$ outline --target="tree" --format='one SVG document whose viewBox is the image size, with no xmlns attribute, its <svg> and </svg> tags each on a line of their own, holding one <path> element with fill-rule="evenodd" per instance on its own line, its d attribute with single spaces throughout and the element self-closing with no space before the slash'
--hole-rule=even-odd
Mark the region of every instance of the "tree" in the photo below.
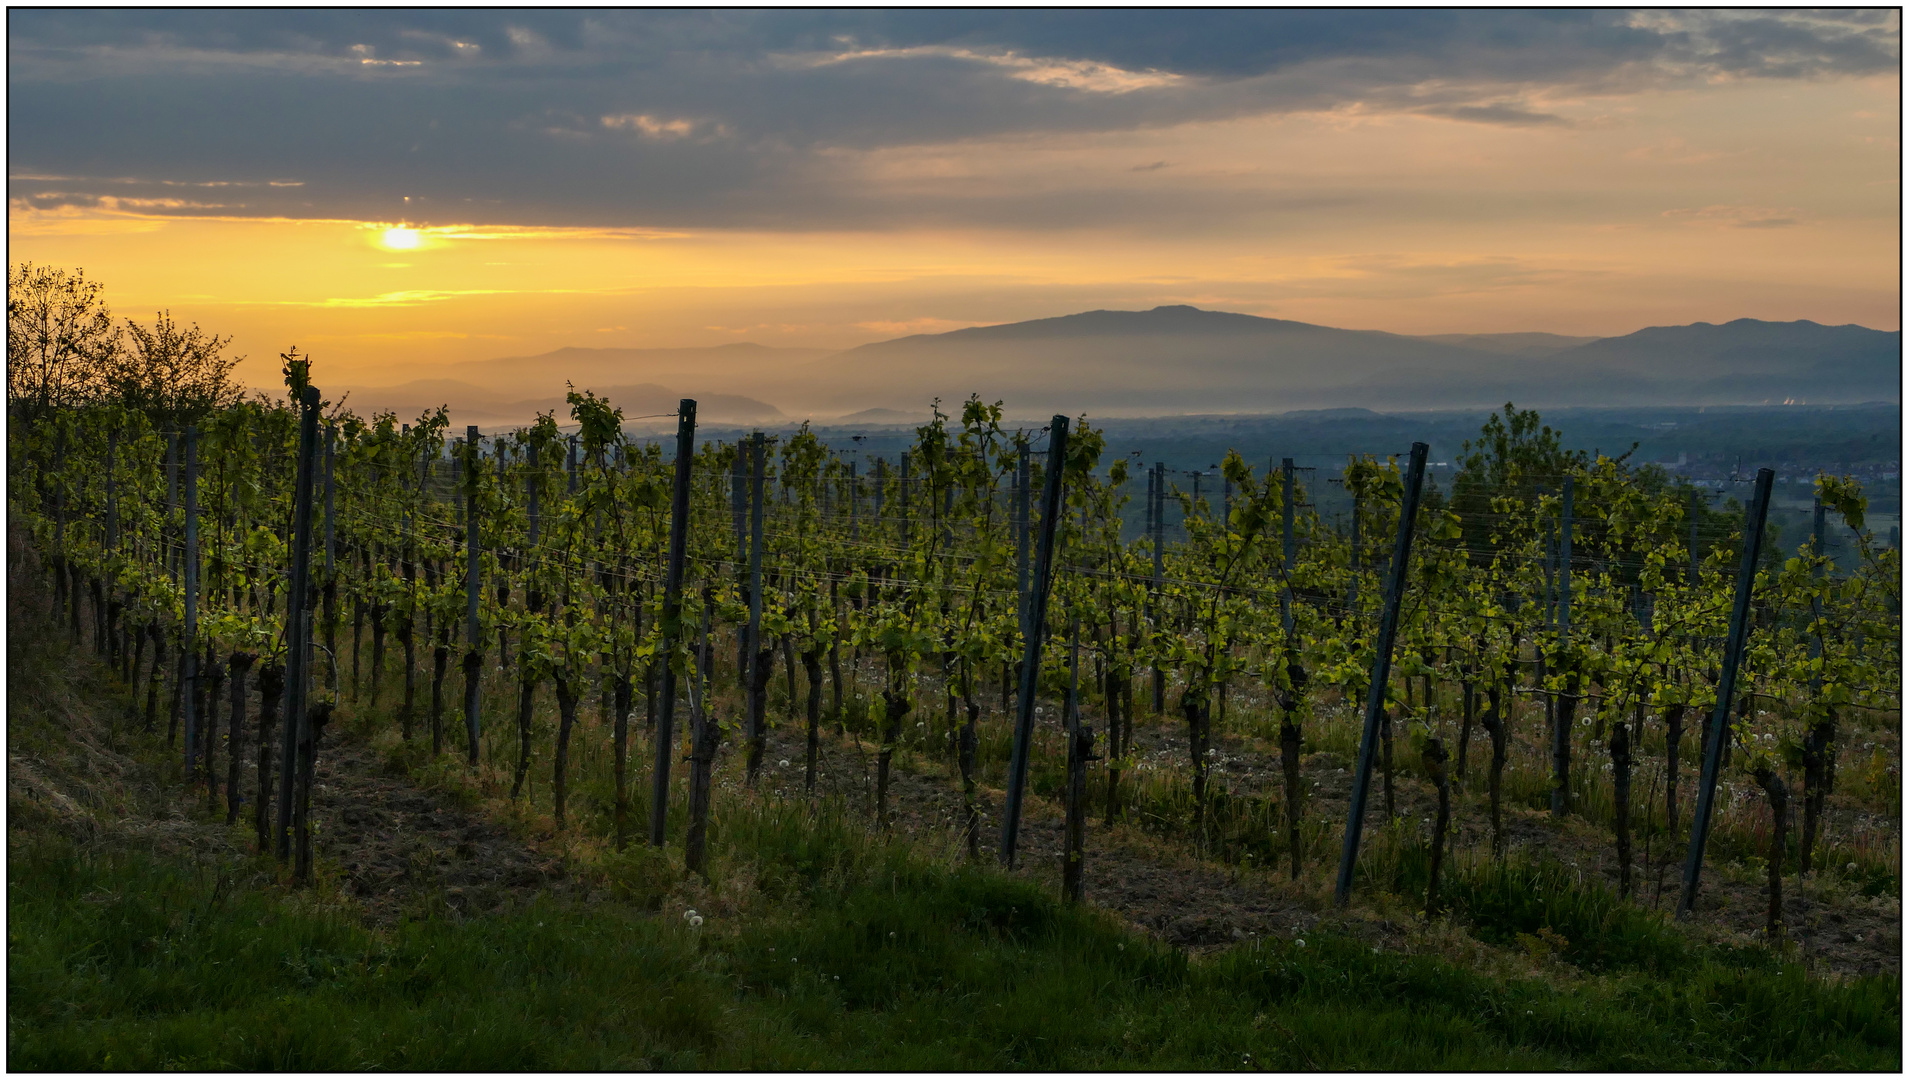
<svg viewBox="0 0 1909 1080">
<path fill-rule="evenodd" d="M 180 429 L 237 400 L 242 392 L 229 376 L 242 357 L 225 357 L 222 352 L 232 339 L 203 331 L 196 323 L 182 330 L 167 311 L 160 311 L 150 328 L 126 319 L 124 347 L 116 349 L 101 368 L 101 392 L 123 406 L 146 412 L 160 428 Z"/>
<path fill-rule="evenodd" d="M 72 271 L 25 262 L 9 266 L 7 312 L 8 402 L 25 408 L 33 419 L 53 410 L 81 404 L 98 395 L 101 372 L 118 351 L 119 334 L 102 296 L 103 284 L 85 279 L 83 270 Z"/>
<path fill-rule="evenodd" d="M 1507 498 L 1528 501 L 1542 491 L 1556 491 L 1565 473 L 1587 466 L 1589 457 L 1582 452 L 1563 449 L 1559 432 L 1542 423 L 1537 410 L 1520 410 L 1508 401 L 1502 413 L 1492 415 L 1481 430 L 1479 439 L 1464 441 L 1459 457 L 1460 469 L 1453 479 L 1449 507 L 1462 518 L 1466 548 L 1474 553 L 1474 564 L 1482 565 L 1491 549 L 1490 534 L 1494 499 Z"/>
</svg>

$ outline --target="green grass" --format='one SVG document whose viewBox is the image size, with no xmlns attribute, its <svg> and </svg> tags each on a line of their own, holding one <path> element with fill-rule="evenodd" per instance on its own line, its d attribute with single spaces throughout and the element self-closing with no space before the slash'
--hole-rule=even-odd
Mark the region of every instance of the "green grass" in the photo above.
<svg viewBox="0 0 1909 1080">
<path fill-rule="evenodd" d="M 1856 894 L 1871 897 L 1900 895 L 1902 881 L 1896 869 L 1900 864 L 1900 853 L 1883 837 L 1865 835 L 1852 840 L 1839 837 L 1819 838 L 1813 853 L 1813 873 L 1817 880 L 1833 877 L 1842 881 Z M 1754 815 L 1744 814 L 1722 815 L 1711 831 L 1706 850 L 1707 857 L 1737 861 L 1760 872 L 1767 868 L 1771 844 L 1767 804 L 1759 800 L 1752 808 Z M 1800 810 L 1794 809 L 1784 856 L 1784 874 L 1792 878 L 1800 871 Z"/>
<path fill-rule="evenodd" d="M 8 1067 L 20 1070 L 298 1069 L 541 1070 L 621 1068 L 930 1070 L 1507 1069 L 1900 1069 L 1900 979 L 1814 980 L 1765 949 L 1726 951 L 1695 945 L 1666 923 L 1553 866 L 1453 861 L 1444 888 L 1458 919 L 1479 940 L 1553 955 L 1537 978 L 1499 978 L 1432 956 L 1376 951 L 1352 937 L 1312 932 L 1303 943 L 1268 940 L 1199 960 L 1127 931 L 1099 911 L 1064 906 L 1045 885 L 953 859 L 930 845 L 883 841 L 843 806 L 719 791 L 711 825 L 712 883 L 685 885 L 679 846 L 594 856 L 592 901 L 544 899 L 502 915 L 421 917 L 378 931 L 358 922 L 321 859 L 319 888 L 300 894 L 279 887 L 271 861 L 193 855 L 64 824 L 52 812 L 10 815 L 8 878 Z M 72 778 L 101 822 L 141 816 L 176 797 L 177 763 L 157 739 L 124 731 L 116 749 L 98 749 L 107 709 L 83 655 L 18 632 L 10 643 L 9 738 Z M 1358 887 L 1423 895 L 1424 844 L 1380 829 L 1371 835 Z M 1215 846 L 1257 852 L 1269 807 L 1243 798 L 1214 808 Z M 473 808 L 485 802 L 456 762 L 428 764 L 400 747 L 389 764 Z M 579 827 L 603 832 L 602 738 L 579 765 Z M 1165 817 L 1187 813 L 1183 777 L 1134 775 L 1133 799 Z M 683 919 L 687 902 L 704 911 L 700 929 Z"/>
<path fill-rule="evenodd" d="M 416 920 L 379 934 L 308 898 L 247 884 L 257 867 L 192 863 L 129 850 L 82 850 L 52 839 L 19 850 L 9 866 L 9 1068 L 19 1069 L 575 1069 L 616 1067 L 921 1069 L 1522 1068 L 1898 1068 L 1900 1017 L 1897 979 L 1816 982 L 1760 953 L 1753 963 L 1683 952 L 1629 928 L 1606 933 L 1646 942 L 1642 959 L 1594 944 L 1590 966 L 1614 971 L 1559 986 L 1543 980 L 1495 980 L 1432 957 L 1375 953 L 1352 939 L 1316 935 L 1301 945 L 1269 941 L 1200 962 L 1119 929 L 1093 911 L 1065 907 L 1040 886 L 984 868 L 945 863 L 875 839 L 840 813 L 771 802 L 730 806 L 714 829 L 721 868 L 752 874 L 761 904 L 693 931 L 678 911 L 655 908 L 677 871 L 668 860 L 637 854 L 612 869 L 630 880 L 629 901 L 536 904 L 512 914 L 463 921 Z M 1586 925 L 1610 926 L 1610 910 L 1579 900 L 1518 907 L 1522 891 L 1556 897 L 1555 881 L 1509 874 L 1460 887 L 1484 927 L 1551 926 L 1577 944 L 1601 941 Z"/>
<path fill-rule="evenodd" d="M 1774 972 L 1782 967 L 1776 954 L 1763 949 L 1721 952 L 1695 943 L 1668 923 L 1664 915 L 1629 904 L 1596 880 L 1587 880 L 1559 863 L 1545 859 L 1465 860 L 1449 861 L 1441 879 L 1441 902 L 1482 942 L 1556 954 L 1585 972 L 1634 971 L 1669 977 L 1684 974 L 1711 962 Z M 1383 885 L 1404 895 L 1424 897 L 1429 873 L 1429 852 L 1421 845 L 1394 845 L 1383 867 L 1374 867 L 1372 877 L 1384 875 Z"/>
<path fill-rule="evenodd" d="M 1235 865 L 1284 866 L 1291 855 L 1283 798 L 1283 779 L 1269 779 L 1267 787 L 1258 794 L 1230 789 L 1218 775 L 1209 786 L 1202 826 L 1197 827 L 1190 773 L 1176 760 L 1171 767 L 1138 769 L 1123 775 L 1121 801 L 1126 819 L 1159 837 L 1181 840 L 1194 839 L 1204 857 Z M 1311 807 L 1300 823 L 1301 858 L 1313 862 L 1337 851 L 1342 835 L 1342 826 Z"/>
</svg>

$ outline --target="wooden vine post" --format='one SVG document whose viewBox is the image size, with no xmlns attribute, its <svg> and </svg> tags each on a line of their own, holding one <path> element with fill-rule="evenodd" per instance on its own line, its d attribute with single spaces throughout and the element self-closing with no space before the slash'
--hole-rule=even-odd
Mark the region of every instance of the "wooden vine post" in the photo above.
<svg viewBox="0 0 1909 1080">
<path fill-rule="evenodd" d="M 1281 470 L 1282 496 L 1282 530 L 1283 536 L 1282 569 L 1285 580 L 1281 592 L 1281 617 L 1282 629 L 1290 647 L 1294 626 L 1291 576 L 1295 568 L 1296 558 L 1294 460 L 1290 457 L 1282 459 Z"/>
<path fill-rule="evenodd" d="M 1801 845 L 1799 851 L 1799 878 L 1808 875 L 1812 868 L 1812 851 L 1830 781 L 1830 759 L 1835 737 L 1836 717 L 1826 706 L 1825 713 L 1813 719 L 1803 743 L 1804 777 L 1804 800 Z M 1809 655 L 1812 661 L 1820 661 L 1824 652 L 1822 596 L 1813 588 L 1811 600 L 1812 630 Z M 1826 508 L 1819 496 L 1814 500 L 1811 555 L 1818 560 L 1823 557 Z M 1822 672 L 1819 665 L 1813 671 L 1810 683 L 1811 698 L 1821 698 Z M 1812 581 L 1820 577 L 1822 568 L 1818 565 L 1812 569 Z"/>
<path fill-rule="evenodd" d="M 1567 682 L 1557 699 L 1552 730 L 1553 785 L 1550 795 L 1550 812 L 1554 819 L 1560 819 L 1569 812 L 1569 781 L 1571 730 L 1574 723 L 1578 674 L 1569 652 L 1572 591 L 1571 579 L 1574 477 L 1564 477 L 1558 544 L 1558 583 L 1557 604 L 1558 652 Z"/>
<path fill-rule="evenodd" d="M 1159 620 L 1158 598 L 1163 586 L 1164 521 L 1166 472 L 1163 462 L 1156 462 L 1153 469 L 1152 502 L 1152 544 L 1153 572 L 1150 595 L 1151 617 Z M 1152 669 L 1153 711 L 1157 716 L 1165 712 L 1165 672 L 1156 661 Z"/>
<path fill-rule="evenodd" d="M 309 878 L 309 791 L 303 790 L 305 765 L 298 757 L 310 735 L 306 714 L 309 694 L 309 592 L 312 539 L 312 516 L 317 442 L 316 423 L 319 406 L 319 391 L 307 385 L 302 392 L 294 497 L 293 529 L 286 618 L 285 731 L 282 737 L 275 851 L 281 863 L 293 857 L 293 832 L 296 828 L 298 845 L 294 877 L 301 884 Z"/>
<path fill-rule="evenodd" d="M 1081 719 L 1079 694 L 1080 630 L 1079 618 L 1077 613 L 1072 620 L 1069 665 L 1069 684 L 1065 715 L 1068 746 L 1065 833 L 1065 851 L 1063 871 L 1063 900 L 1076 904 L 1082 899 L 1084 871 L 1084 848 L 1086 817 L 1086 773 L 1092 754 L 1093 732 Z"/>
<path fill-rule="evenodd" d="M 178 505 L 178 479 L 180 459 L 180 433 L 168 432 L 166 454 L 167 498 L 165 526 L 161 536 L 167 538 L 165 544 L 165 565 L 173 581 L 179 581 L 179 563 L 175 549 L 169 539 Z M 59 519 L 63 525 L 63 513 Z"/>
<path fill-rule="evenodd" d="M 465 675 L 464 706 L 468 766 L 475 767 L 479 760 L 479 738 L 480 676 L 484 647 L 479 624 L 479 601 L 481 585 L 480 534 L 477 511 L 477 495 L 480 471 L 477 467 L 480 434 L 477 425 L 468 425 L 466 436 L 466 452 L 470 459 L 464 471 L 466 563 L 465 570 L 466 600 L 466 652 L 462 662 Z M 571 461 L 574 467 L 574 444 Z"/>
<path fill-rule="evenodd" d="M 732 526 L 735 540 L 735 563 L 739 584 L 746 596 L 749 589 L 747 574 L 748 558 L 748 534 L 747 519 L 750 443 L 739 436 L 729 478 Z M 753 644 L 747 632 L 737 633 L 737 678 L 746 700 L 751 699 L 750 674 Z"/>
<path fill-rule="evenodd" d="M 1717 690 L 1716 700 L 1704 751 L 1704 760 L 1691 827 L 1678 918 L 1688 918 L 1694 905 L 1725 746 L 1730 738 L 1729 715 L 1735 696 L 1735 684 L 1749 629 L 1749 610 L 1774 474 L 1772 469 L 1759 469 L 1754 484 L 1752 501 L 1746 511 L 1742 556 Z"/>
<path fill-rule="evenodd" d="M 336 549 L 335 474 L 336 452 L 336 425 L 328 422 L 325 433 L 324 452 L 324 577 L 322 621 L 325 628 L 325 648 L 328 660 L 326 681 L 328 690 L 335 699 L 338 689 L 338 667 L 336 655 L 336 636 L 335 613 L 337 581 L 335 557 Z"/>
<path fill-rule="evenodd" d="M 732 464 L 730 481 L 732 527 L 735 537 L 738 564 L 746 562 L 746 504 L 749 462 L 744 448 L 747 444 L 739 440 L 736 448 L 737 452 Z"/>
<path fill-rule="evenodd" d="M 1292 599 L 1292 575 L 1296 566 L 1295 491 L 1293 458 L 1282 460 L 1283 530 L 1283 567 L 1285 580 L 1281 598 L 1285 669 L 1291 685 L 1281 703 L 1280 749 L 1285 788 L 1288 842 L 1291 879 L 1296 881 L 1300 875 L 1302 850 L 1300 836 L 1302 785 L 1300 754 L 1302 749 L 1298 710 L 1303 692 L 1303 670 L 1299 664 Z"/>
<path fill-rule="evenodd" d="M 273 849 L 281 863 L 293 859 L 293 832 L 297 815 L 298 748 L 305 731 L 304 715 L 308 693 L 309 640 L 300 641 L 309 626 L 301 616 L 308 598 L 311 522 L 311 475 L 308 460 L 311 447 L 305 434 L 308 419 L 315 424 L 318 390 L 308 387 L 301 394 L 301 411 L 293 496 L 293 530 L 285 631 L 286 648 L 283 681 L 280 689 L 284 727 L 279 746 L 279 768 Z"/>
<path fill-rule="evenodd" d="M 1019 600 L 1017 612 L 1017 628 L 1024 641 L 1028 635 L 1026 601 L 1030 568 L 1029 520 L 1030 516 L 1030 448 L 1024 440 L 1018 447 L 1015 480 L 1015 530 L 1017 554 L 1017 596 Z"/>
<path fill-rule="evenodd" d="M 1149 466 L 1146 472 L 1146 482 L 1143 523 L 1143 536 L 1150 540 L 1153 534 L 1153 518 L 1155 507 L 1154 500 L 1155 470 Z"/>
<path fill-rule="evenodd" d="M 528 523 L 528 545 L 531 550 L 531 566 L 536 565 L 536 553 L 540 532 L 541 474 L 539 446 L 533 441 L 528 448 L 528 468 L 525 482 Z"/>
<path fill-rule="evenodd" d="M 1007 795 L 1003 815 L 1000 860 L 1010 869 L 1014 868 L 1019 825 L 1032 741 L 1034 705 L 1039 679 L 1041 648 L 1051 581 L 1054 538 L 1059 516 L 1069 419 L 1058 414 L 1052 418 L 1049 434 L 1049 451 L 1031 590 L 1022 599 L 1027 622 Z"/>
<path fill-rule="evenodd" d="M 1371 677 L 1363 733 L 1355 771 L 1335 895 L 1337 905 L 1344 908 L 1349 902 L 1380 722 L 1385 706 L 1385 699 L 1399 610 L 1405 589 L 1410 549 L 1428 450 L 1426 443 L 1415 442 L 1411 449 L 1400 512 L 1399 529 L 1390 568 Z"/>
<path fill-rule="evenodd" d="M 1024 433 L 1017 436 L 1017 454 L 1012 480 L 1012 525 L 1016 555 L 1016 632 L 1023 643 L 1027 636 L 1026 596 L 1030 570 L 1029 511 L 1031 469 L 1029 448 Z M 1005 712 L 1009 705 L 1007 667 L 1003 667 L 1002 707 Z"/>
<path fill-rule="evenodd" d="M 766 741 L 765 721 L 768 683 L 773 672 L 772 653 L 762 646 L 762 586 L 764 527 L 765 436 L 757 431 L 748 442 L 748 576 L 747 580 L 748 614 L 744 653 L 747 733 L 746 784 L 753 788 L 759 777 Z"/>
<path fill-rule="evenodd" d="M 1156 483 L 1156 469 L 1149 466 L 1146 470 L 1146 485 L 1144 503 L 1142 537 L 1151 543 L 1154 536 L 1154 520 L 1156 509 L 1155 489 Z M 1155 583 L 1150 579 L 1147 584 L 1148 591 L 1142 608 L 1140 625 L 1152 625 L 1157 600 Z M 1158 683 L 1157 670 L 1154 682 Z M 1159 711 L 1156 703 L 1155 712 Z"/>
<path fill-rule="evenodd" d="M 184 438 L 185 506 L 181 563 L 184 582 L 184 620 L 181 662 L 182 670 L 181 678 L 186 780 L 191 783 L 196 764 L 197 722 L 193 690 L 198 682 L 197 636 L 199 587 L 197 465 L 198 431 L 197 426 L 188 426 Z"/>
<path fill-rule="evenodd" d="M 675 641 L 681 634 L 681 594 L 686 552 L 696 409 L 696 400 L 685 398 L 679 402 L 678 425 L 670 530 L 670 546 L 666 573 L 659 656 L 663 664 L 661 702 L 657 719 L 650 827 L 651 844 L 660 846 L 664 843 L 668 804 L 670 763 L 675 750 L 673 732 L 677 677 L 672 658 Z"/>
</svg>

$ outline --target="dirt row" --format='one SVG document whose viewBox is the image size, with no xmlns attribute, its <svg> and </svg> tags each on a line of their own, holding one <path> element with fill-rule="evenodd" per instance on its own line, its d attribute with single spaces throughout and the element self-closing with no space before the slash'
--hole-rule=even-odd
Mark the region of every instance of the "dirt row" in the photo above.
<svg viewBox="0 0 1909 1080">
<path fill-rule="evenodd" d="M 1308 862 L 1301 881 L 1200 859 L 1184 839 L 1144 832 L 1126 821 L 1107 827 L 1095 796 L 1088 830 L 1085 888 L 1088 900 L 1174 945 L 1202 952 L 1259 936 L 1294 936 L 1322 922 L 1396 947 L 1408 947 L 1415 931 L 1396 915 L 1361 920 L 1340 917 L 1327 905 L 1331 866 Z M 1901 973 L 1900 901 L 1894 898 L 1865 899 L 1803 886 L 1785 879 L 1785 911 L 1790 938 L 1812 966 L 1841 974 Z M 1507 805 L 1503 819 L 1510 848 L 1543 853 L 1616 890 L 1619 870 L 1614 844 L 1607 831 L 1577 818 L 1554 824 L 1547 813 Z M 892 826 L 903 833 L 958 843 L 963 812 L 957 772 L 941 763 L 898 754 L 910 767 L 891 774 Z M 1712 940 L 1746 943 L 1761 940 L 1768 908 L 1763 878 L 1708 866 L 1692 931 Z M 821 742 L 818 789 L 848 799 L 873 817 L 876 745 L 827 732 Z M 1062 856 L 1062 810 L 1057 801 L 1030 796 L 1023 814 L 1021 872 L 1058 882 Z M 1283 785 L 1277 754 L 1256 749 L 1248 740 L 1230 734 L 1216 740 L 1221 783 L 1259 795 L 1266 784 Z M 1352 776 L 1332 754 L 1314 753 L 1303 760 L 1309 816 L 1337 822 L 1345 816 Z M 1648 851 L 1640 840 L 1632 857 L 1638 902 L 1667 911 L 1675 903 L 1682 869 L 1660 838 Z M 805 734 L 793 726 L 770 732 L 763 786 L 790 796 L 801 791 Z M 1482 795 L 1455 799 L 1452 846 L 1461 856 L 1484 858 L 1490 850 L 1489 826 Z M 1400 770 L 1394 777 L 1398 817 L 1428 839 L 1437 796 L 1429 784 Z M 1133 744 L 1140 757 L 1184 762 L 1188 751 L 1184 728 L 1170 721 L 1138 725 Z M 981 850 L 990 859 L 997 851 L 1002 792 L 983 788 Z M 1378 781 L 1374 776 L 1368 837 L 1382 816 Z M 1090 791 L 1104 792 L 1103 773 L 1090 777 Z"/>
<path fill-rule="evenodd" d="M 521 837 L 505 824 L 410 781 L 392 759 L 361 738 L 339 730 L 321 750 L 314 801 L 318 853 L 374 925 L 429 912 L 457 917 L 498 911 L 541 893 L 584 895 L 589 886 L 566 870 L 551 837 Z M 1413 948 L 1423 933 L 1403 911 L 1343 917 L 1327 904 L 1330 866 L 1309 862 L 1301 881 L 1203 859 L 1184 838 L 1143 830 L 1129 820 L 1107 826 L 1096 797 L 1088 831 L 1085 889 L 1088 900 L 1163 941 L 1198 953 L 1259 937 L 1305 935 L 1323 922 L 1387 948 Z M 1785 898 L 1792 939 L 1814 966 L 1842 974 L 1900 972 L 1900 906 L 1895 900 L 1831 902 L 1789 880 Z M 909 837 L 950 846 L 959 845 L 963 815 L 958 778 L 944 762 L 902 753 L 891 775 L 892 828 Z M 1580 820 L 1555 825 L 1546 814 L 1508 806 L 1505 823 L 1512 845 L 1543 851 L 1615 887 L 1616 858 L 1607 834 Z M 1763 928 L 1765 897 L 1760 880 L 1712 870 L 1706 880 L 1697 932 L 1723 940 L 1754 941 Z M 873 819 L 877 746 L 828 730 L 820 742 L 819 789 Z M 1019 872 L 1057 884 L 1062 856 L 1062 809 L 1056 800 L 1029 795 L 1024 813 Z M 1279 782 L 1277 755 L 1230 734 L 1217 739 L 1216 783 L 1254 794 Z M 760 790 L 775 797 L 802 798 L 804 734 L 796 724 L 771 729 Z M 1334 755 L 1314 753 L 1303 762 L 1309 817 L 1343 819 L 1351 776 Z M 1169 721 L 1139 725 L 1133 747 L 1142 760 L 1183 762 L 1187 748 L 1183 729 Z M 1490 844 L 1480 799 L 1459 799 L 1452 847 L 1462 855 L 1482 856 Z M 1678 873 L 1659 849 L 1648 867 L 1638 850 L 1639 902 L 1674 903 Z M 1436 796 L 1427 784 L 1403 772 L 1395 778 L 1399 817 L 1427 832 Z M 981 854 L 992 860 L 997 850 L 1002 792 L 982 789 Z M 718 776 L 734 776 L 725 766 L 742 749 L 731 741 L 722 748 Z M 1094 773 L 1090 790 L 1103 791 L 1103 773 Z M 1375 780 L 1373 823 L 1381 817 Z"/>
<path fill-rule="evenodd" d="M 386 756 L 361 739 L 349 736 L 328 741 L 316 765 L 313 812 L 319 831 L 315 844 L 319 856 L 336 862 L 346 892 L 356 898 L 373 924 L 389 924 L 404 914 L 423 914 L 441 903 L 440 914 L 471 915 L 496 912 L 542 892 L 565 893 L 578 888 L 558 858 L 540 853 L 499 823 L 458 805 L 442 794 L 421 788 L 388 768 Z"/>
</svg>

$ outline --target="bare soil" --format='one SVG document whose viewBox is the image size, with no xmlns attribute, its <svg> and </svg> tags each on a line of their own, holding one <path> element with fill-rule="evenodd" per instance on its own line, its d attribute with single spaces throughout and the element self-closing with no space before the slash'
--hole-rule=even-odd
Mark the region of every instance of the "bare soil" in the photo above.
<svg viewBox="0 0 1909 1080">
<path fill-rule="evenodd" d="M 1189 845 L 1139 829 L 1128 819 L 1108 827 L 1103 818 L 1104 772 L 1091 772 L 1085 890 L 1088 899 L 1145 932 L 1194 953 L 1220 949 L 1258 936 L 1301 937 L 1322 923 L 1390 948 L 1412 948 L 1425 929 L 1397 910 L 1337 912 L 1328 905 L 1331 866 L 1308 862 L 1301 883 L 1288 882 L 1282 873 L 1242 869 L 1200 857 Z M 1901 972 L 1901 904 L 1896 897 L 1870 898 L 1819 889 L 1790 875 L 1783 885 L 1789 940 L 1814 968 L 1844 976 Z M 950 763 L 898 752 L 890 781 L 891 827 L 903 833 L 959 845 L 962 811 L 959 776 Z M 1543 853 L 1616 890 L 1620 878 L 1614 843 L 1607 830 L 1574 816 L 1555 823 L 1547 812 L 1506 805 L 1502 813 L 1509 847 Z M 1762 940 L 1767 914 L 1767 879 L 1708 861 L 1691 933 L 1704 940 L 1745 944 Z M 819 751 L 818 792 L 842 796 L 873 816 L 877 744 L 824 729 Z M 1024 805 L 1018 869 L 1031 877 L 1058 882 L 1061 867 L 1063 810 L 1058 801 L 1030 793 Z M 1240 793 L 1263 795 L 1269 786 L 1284 792 L 1277 752 L 1232 734 L 1215 738 L 1220 770 L 1212 781 Z M 1470 791 L 1453 797 L 1452 850 L 1460 857 L 1484 858 L 1491 850 L 1479 739 L 1471 746 Z M 1666 911 L 1675 904 L 1681 879 L 1680 844 L 1671 850 L 1657 837 L 1648 848 L 1638 839 L 1632 857 L 1637 902 Z M 1308 816 L 1343 821 L 1352 779 L 1340 756 L 1314 752 L 1302 759 Z M 802 789 L 805 730 L 787 724 L 771 730 L 765 762 L 764 789 L 795 797 Z M 1398 764 L 1393 789 L 1398 817 L 1429 839 L 1436 789 Z M 1134 747 L 1140 756 L 1184 763 L 1188 752 L 1184 724 L 1162 719 L 1136 725 Z M 1002 791 L 982 788 L 980 854 L 997 857 Z M 1367 836 L 1384 817 L 1380 779 L 1374 771 Z M 1854 814 L 1855 807 L 1831 805 L 1831 813 Z"/>
<path fill-rule="evenodd" d="M 416 786 L 387 767 L 385 756 L 362 740 L 349 735 L 325 740 L 317 762 L 313 813 L 319 829 L 316 850 L 322 860 L 336 865 L 343 891 L 357 900 L 372 924 L 387 924 L 406 914 L 422 914 L 432 906 L 453 917 L 496 912 L 544 892 L 565 893 L 576 885 L 556 858 L 543 855 L 482 814 L 459 807 L 445 795 Z"/>
</svg>

